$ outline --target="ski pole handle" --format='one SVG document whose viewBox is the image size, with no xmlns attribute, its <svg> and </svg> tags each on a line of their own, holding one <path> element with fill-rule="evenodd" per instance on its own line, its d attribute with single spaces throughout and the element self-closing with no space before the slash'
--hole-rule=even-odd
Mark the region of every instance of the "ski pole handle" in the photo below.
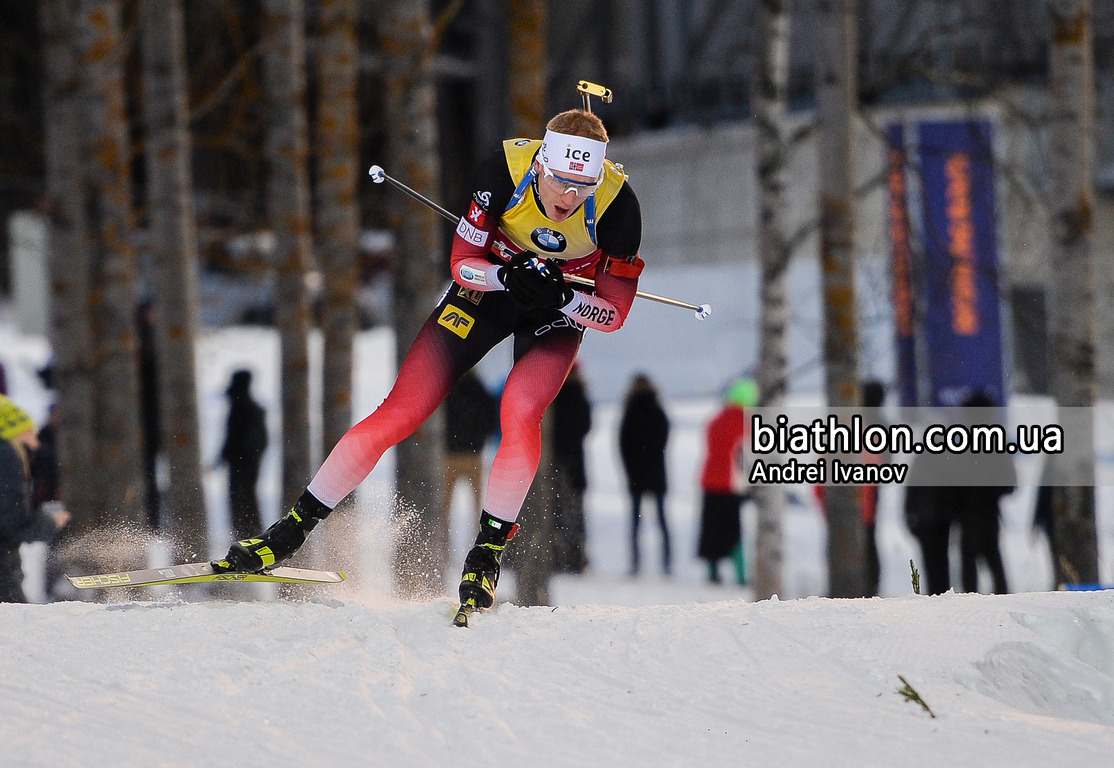
<svg viewBox="0 0 1114 768">
<path fill-rule="evenodd" d="M 450 212 L 406 185 L 398 181 L 385 173 L 384 169 L 377 165 L 372 165 L 368 172 L 374 183 L 379 184 L 385 181 L 393 187 L 437 212 L 451 222 L 456 223 L 459 219 Z"/>
</svg>

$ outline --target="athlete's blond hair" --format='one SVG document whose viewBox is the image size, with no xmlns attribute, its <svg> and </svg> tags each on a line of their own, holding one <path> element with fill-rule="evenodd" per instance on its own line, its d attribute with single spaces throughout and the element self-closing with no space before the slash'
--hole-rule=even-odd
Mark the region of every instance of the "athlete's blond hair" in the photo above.
<svg viewBox="0 0 1114 768">
<path fill-rule="evenodd" d="M 606 129 L 598 116 L 591 112 L 581 109 L 574 109 L 560 113 L 552 118 L 546 126 L 548 130 L 568 135 L 581 136 L 605 143 L 609 141 Z"/>
</svg>

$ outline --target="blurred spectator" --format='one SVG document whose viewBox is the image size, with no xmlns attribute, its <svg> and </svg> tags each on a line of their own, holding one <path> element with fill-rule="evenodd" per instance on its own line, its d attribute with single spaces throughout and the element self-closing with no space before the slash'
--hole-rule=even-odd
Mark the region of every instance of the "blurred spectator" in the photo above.
<svg viewBox="0 0 1114 768">
<path fill-rule="evenodd" d="M 924 581 L 923 594 L 942 594 L 950 589 L 949 543 L 954 511 L 949 488 L 931 484 L 939 481 L 946 469 L 946 457 L 939 454 L 923 453 L 913 457 L 905 487 L 904 516 L 908 529 L 917 540 L 921 550 Z"/>
<path fill-rule="evenodd" d="M 1011 455 L 997 453 L 959 456 L 970 476 L 962 478 L 967 484 L 951 487 L 953 508 L 957 511 L 960 531 L 961 571 L 963 591 L 978 592 L 978 565 L 980 561 L 986 565 L 992 577 L 994 593 L 1007 594 L 1008 587 L 999 545 L 1000 525 L 1000 498 L 1013 492 L 1016 486 L 1016 475 Z M 962 405 L 966 409 L 983 409 L 965 414 L 967 424 L 993 424 L 993 415 L 988 411 L 995 405 L 986 393 L 978 392 L 967 398 Z"/>
<path fill-rule="evenodd" d="M 566 380 L 551 406 L 553 453 L 556 483 L 554 537 L 555 569 L 569 573 L 582 573 L 587 566 L 584 509 L 584 495 L 587 484 L 584 451 L 584 441 L 591 428 L 591 408 L 578 362 L 574 364 Z"/>
<path fill-rule="evenodd" d="M 39 431 L 37 436 L 39 445 L 30 456 L 30 471 L 32 491 L 31 499 L 32 509 L 44 511 L 61 506 L 60 469 L 57 444 L 58 411 L 56 405 L 51 405 L 48 415 L 48 421 Z M 64 568 L 56 554 L 61 542 L 61 536 L 49 542 L 45 567 L 45 579 L 44 592 L 48 601 L 53 599 L 55 583 L 62 577 Z"/>
<path fill-rule="evenodd" d="M 37 437 L 39 445 L 30 458 L 30 472 L 32 480 L 32 505 L 37 508 L 47 502 L 60 500 L 60 473 L 57 449 L 57 431 L 58 413 L 56 405 L 50 406 L 47 423 L 39 430 Z"/>
<path fill-rule="evenodd" d="M 475 370 L 469 370 L 461 377 L 450 391 L 444 403 L 446 451 L 442 486 L 443 500 L 442 535 L 447 547 L 449 532 L 448 528 L 451 517 L 451 505 L 457 481 L 463 479 L 468 483 L 470 496 L 469 519 L 478 518 L 482 510 L 483 494 L 483 470 L 482 453 L 485 443 L 497 430 L 499 423 L 499 400 L 487 390 Z"/>
<path fill-rule="evenodd" d="M 263 456 L 268 444 L 265 410 L 254 399 L 251 393 L 252 373 L 247 370 L 238 370 L 232 374 L 226 393 L 229 403 L 225 441 L 218 461 L 228 465 L 228 490 L 230 513 L 230 524 L 236 539 L 247 538 L 262 527 L 259 501 L 256 488 Z"/>
<path fill-rule="evenodd" d="M 727 392 L 724 406 L 706 427 L 706 455 L 701 478 L 702 501 L 698 551 L 698 556 L 707 562 L 709 582 L 720 583 L 719 560 L 729 556 L 734 560 L 736 583 L 746 584 L 746 569 L 740 511 L 748 486 L 744 463 L 747 422 L 746 408 L 753 407 L 758 401 L 758 387 L 752 379 L 742 378 L 732 383 Z"/>
<path fill-rule="evenodd" d="M 48 512 L 33 509 L 30 502 L 30 453 L 38 448 L 38 441 L 33 423 L 26 413 L 5 396 L 0 395 L 0 602 L 28 602 L 22 586 L 23 576 L 19 547 L 21 543 L 36 541 L 49 541 L 70 521 L 70 514 L 59 505 Z"/>
<path fill-rule="evenodd" d="M 650 378 L 644 374 L 638 374 L 633 378 L 626 395 L 619 436 L 621 458 L 626 473 L 631 500 L 631 575 L 637 574 L 640 568 L 639 533 L 642 496 L 652 494 L 656 506 L 662 541 L 662 571 L 668 575 L 671 571 L 671 552 L 670 539 L 665 512 L 666 476 L 665 452 L 669 431 L 669 421 L 660 403 L 658 393 Z"/>
<path fill-rule="evenodd" d="M 1041 483 L 1037 491 L 1032 522 L 1032 528 L 1034 535 L 1039 531 L 1044 533 L 1051 561 L 1053 576 L 1051 588 L 1055 589 L 1067 578 L 1063 578 L 1058 540 L 1055 534 L 1053 499 L 1053 457 L 1049 456 L 1045 460 L 1040 479 Z"/>
<path fill-rule="evenodd" d="M 53 360 L 51 359 L 40 369 L 37 370 L 36 373 L 44 387 L 49 390 L 53 390 Z"/>
<path fill-rule="evenodd" d="M 8 395 L 8 388 L 5 368 L 2 362 L 0 362 L 0 395 Z"/>
</svg>

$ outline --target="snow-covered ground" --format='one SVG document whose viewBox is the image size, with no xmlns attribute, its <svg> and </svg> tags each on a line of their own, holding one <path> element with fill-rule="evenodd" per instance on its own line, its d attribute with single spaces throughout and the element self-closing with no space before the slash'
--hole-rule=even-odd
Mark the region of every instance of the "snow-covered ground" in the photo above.
<svg viewBox="0 0 1114 768">
<path fill-rule="evenodd" d="M 1102 593 L 1046 593 L 996 597 L 976 595 L 858 600 L 733 601 L 636 608 L 599 604 L 530 609 L 504 604 L 463 630 L 449 626 L 453 602 L 402 603 L 370 597 L 354 586 L 302 602 L 177 602 L 0 606 L 0 738 L 3 766 L 123 766 L 272 765 L 295 766 L 751 766 L 1107 766 L 1114 748 L 1114 608 Z M 936 716 L 899 694 L 903 677 Z"/>
<path fill-rule="evenodd" d="M 330 549 L 324 562 L 353 574 L 347 583 L 282 602 L 260 586 L 213 597 L 200 588 L 150 590 L 149 601 L 0 606 L 0 766 L 113 765 L 175 766 L 243 762 L 291 765 L 426 765 L 679 766 L 1108 765 L 1114 744 L 1114 611 L 1107 593 L 1051 593 L 1046 548 L 1028 530 L 1033 491 L 1021 488 L 1006 504 L 1003 549 L 1012 589 L 1030 594 L 912 596 L 908 560 L 920 556 L 900 521 L 898 491 L 884 492 L 878 530 L 885 599 L 839 601 L 808 596 L 825 593 L 824 526 L 807 489 L 800 489 L 784 520 L 786 565 L 781 599 L 752 603 L 748 587 L 708 585 L 694 556 L 703 425 L 718 406 L 713 396 L 666 399 L 671 420 L 669 512 L 677 560 L 671 578 L 657 572 L 658 537 L 651 519 L 644 526 L 643 576 L 626 576 L 628 516 L 616 445 L 617 402 L 598 403 L 589 442 L 589 574 L 554 578 L 549 608 L 516 607 L 512 576 L 500 588 L 501 604 L 462 630 L 451 627 L 452 591 L 423 603 L 394 600 L 389 575 L 391 454 L 360 489 L 355 518 L 327 523 L 315 537 L 360 545 Z M 227 378 L 238 367 L 253 368 L 257 393 L 278 433 L 277 342 L 269 330 L 233 328 L 207 332 L 198 344 L 204 451 L 210 461 L 220 446 Z M 33 373 L 49 356 L 44 342 L 18 334 L 0 315 L 0 353 L 13 395 L 39 419 L 48 405 Z M 391 380 L 391 337 L 379 330 L 359 338 L 356 411 L 367 414 L 382 399 Z M 213 553 L 227 546 L 222 470 L 205 478 Z M 260 490 L 269 517 L 280 510 L 277 451 L 268 454 Z M 453 559 L 461 560 L 475 524 L 459 493 L 454 509 Z M 1111 581 L 1109 499 L 1099 494 L 1103 579 Z M 27 546 L 28 593 L 42 599 L 41 546 Z M 900 695 L 903 676 L 936 716 Z M 610 338 L 586 341 L 588 358 Z M 747 510 L 746 529 L 754 534 L 753 510 Z M 599 366 L 585 368 L 591 387 Z"/>
</svg>

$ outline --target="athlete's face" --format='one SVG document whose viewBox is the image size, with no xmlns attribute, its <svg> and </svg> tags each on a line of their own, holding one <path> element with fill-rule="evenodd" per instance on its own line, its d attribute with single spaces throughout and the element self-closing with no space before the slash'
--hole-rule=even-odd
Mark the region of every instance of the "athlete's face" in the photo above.
<svg viewBox="0 0 1114 768">
<path fill-rule="evenodd" d="M 561 180 L 549 174 L 539 161 L 535 161 L 535 168 L 537 172 L 539 196 L 546 216 L 551 220 L 557 222 L 563 221 L 569 217 L 595 189 L 596 179 L 578 174 L 562 174 Z"/>
</svg>

